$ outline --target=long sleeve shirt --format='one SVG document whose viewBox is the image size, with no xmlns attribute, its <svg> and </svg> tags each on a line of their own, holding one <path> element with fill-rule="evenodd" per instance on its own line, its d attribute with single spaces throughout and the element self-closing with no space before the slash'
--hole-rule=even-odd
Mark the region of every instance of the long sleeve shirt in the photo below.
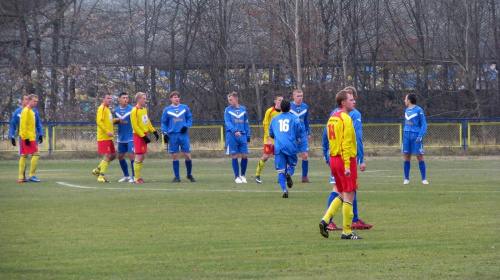
<svg viewBox="0 0 500 280">
<path fill-rule="evenodd" d="M 274 143 L 274 139 L 269 137 L 269 130 L 270 124 L 273 118 L 281 113 L 281 111 L 276 109 L 274 106 L 272 107 L 270 107 L 266 112 L 263 120 L 264 136 L 264 144 L 268 144 L 268 138 L 270 138 L 272 143 Z"/>
<path fill-rule="evenodd" d="M 418 106 L 414 106 L 413 108 L 406 108 L 405 113 L 405 119 L 403 125 L 403 132 L 414 132 L 418 133 L 418 139 L 421 140 L 425 136 L 427 129 L 427 124 L 425 116 L 422 108 Z"/>
<path fill-rule="evenodd" d="M 34 111 L 30 108 L 28 107 L 24 107 L 21 113 L 19 129 L 19 136 L 24 140 L 28 139 L 31 141 L 36 141 L 36 116 Z"/>
<path fill-rule="evenodd" d="M 97 132 L 97 141 L 113 140 L 113 136 L 109 136 L 107 132 L 111 132 L 113 135 L 114 133 L 114 126 L 113 128 L 114 120 L 113 115 L 108 107 L 107 107 L 103 104 L 101 104 L 98 109 L 97 112 L 96 116 Z"/>
<path fill-rule="evenodd" d="M 327 131 L 329 143 L 330 151 L 330 156 L 341 156 L 344 163 L 345 168 L 350 168 L 350 158 L 355 158 L 357 150 L 356 139 L 356 135 L 354 129 L 353 123 L 351 118 L 346 112 L 342 111 L 338 111 L 333 114 L 329 119 L 327 125 Z"/>
<path fill-rule="evenodd" d="M 162 133 L 165 134 L 175 133 L 179 133 L 184 126 L 188 128 L 192 127 L 192 115 L 190 110 L 187 106 L 183 104 L 179 104 L 178 106 L 171 105 L 165 108 L 162 115 L 161 122 Z"/>
<path fill-rule="evenodd" d="M 269 136 L 275 140 L 275 144 L 274 149 L 276 155 L 282 153 L 288 155 L 294 155 L 299 153 L 298 145 L 297 140 L 302 138 L 304 136 L 304 132 L 300 120 L 296 116 L 291 113 L 286 112 L 278 115 L 272 119 L 269 129 Z"/>
<path fill-rule="evenodd" d="M 308 115 L 308 105 L 304 103 L 299 104 L 301 105 L 295 105 L 292 101 L 291 103 L 291 108 L 290 112 L 292 113 L 298 117 L 303 127 L 304 132 L 305 130 L 306 135 L 311 135 L 311 133 Z"/>
<path fill-rule="evenodd" d="M 148 117 L 146 108 L 140 108 L 136 106 L 132 109 L 131 114 L 131 121 L 133 132 L 134 133 L 138 135 L 140 137 L 144 137 L 147 133 L 148 132 L 152 132 L 156 131 L 152 125 L 151 121 Z"/>
<path fill-rule="evenodd" d="M 224 117 L 225 123 L 225 131 L 228 132 L 236 133 L 238 130 L 242 135 L 246 135 L 247 138 L 251 138 L 251 134 L 247 111 L 244 106 L 239 105 L 238 109 L 230 106 L 225 109 Z"/>
</svg>

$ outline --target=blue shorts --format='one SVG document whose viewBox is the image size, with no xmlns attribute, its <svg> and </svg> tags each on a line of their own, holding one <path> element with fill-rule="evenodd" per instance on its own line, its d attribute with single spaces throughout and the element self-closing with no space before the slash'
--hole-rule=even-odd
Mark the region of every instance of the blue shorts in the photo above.
<svg viewBox="0 0 500 280">
<path fill-rule="evenodd" d="M 287 166 L 291 167 L 295 167 L 297 164 L 297 155 L 287 155 L 283 153 L 280 153 L 275 155 L 275 167 L 278 172 L 283 171 L 288 168 L 287 167 Z"/>
<path fill-rule="evenodd" d="M 170 133 L 169 136 L 169 142 L 166 148 L 170 154 L 174 154 L 179 153 L 180 150 L 184 153 L 191 153 L 190 146 L 190 141 L 188 133 L 187 132 L 185 133 Z"/>
<path fill-rule="evenodd" d="M 418 137 L 418 132 L 403 132 L 402 149 L 402 153 L 405 154 L 424 154 L 424 150 L 423 139 L 422 140 L 418 142 L 416 141 Z"/>
<path fill-rule="evenodd" d="M 247 154 L 249 153 L 247 140 L 247 136 L 244 134 L 238 137 L 234 133 L 230 132 L 226 132 L 226 153 L 227 155 L 242 154 Z"/>
<path fill-rule="evenodd" d="M 133 141 L 128 141 L 130 142 L 122 142 L 118 143 L 118 153 L 121 154 L 130 153 L 134 153 L 134 146 Z"/>
<path fill-rule="evenodd" d="M 300 153 L 305 152 L 309 152 L 309 146 L 307 136 L 301 138 L 299 143 L 298 144 L 299 151 Z"/>
</svg>

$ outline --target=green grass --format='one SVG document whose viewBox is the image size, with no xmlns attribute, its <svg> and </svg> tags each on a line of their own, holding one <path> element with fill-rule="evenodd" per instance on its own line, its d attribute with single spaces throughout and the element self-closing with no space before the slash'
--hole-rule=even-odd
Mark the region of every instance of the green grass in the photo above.
<svg viewBox="0 0 500 280">
<path fill-rule="evenodd" d="M 142 176 L 149 183 L 141 185 L 115 182 L 122 177 L 118 162 L 112 162 L 107 177 L 112 183 L 99 185 L 90 173 L 99 160 L 40 160 L 37 175 L 41 183 L 17 183 L 17 161 L 3 160 L 0 164 L 0 279 L 310 279 L 498 279 L 500 272 L 500 160 L 496 157 L 471 158 L 427 157 L 429 186 L 420 185 L 418 166 L 413 158 L 410 185 L 402 185 L 402 158 L 367 158 L 368 171 L 360 174 L 359 206 L 361 219 L 374 225 L 372 229 L 357 232 L 364 240 L 340 240 L 340 232 L 331 232 L 329 240 L 320 236 L 317 223 L 324 214 L 330 190 L 328 169 L 320 158 L 310 159 L 310 184 L 300 184 L 300 163 L 289 199 L 282 199 L 272 159 L 264 169 L 262 186 L 250 180 L 258 159 L 251 159 L 247 174 L 249 184 L 234 184 L 230 159 L 194 159 L 194 175 L 198 182 L 190 183 L 185 179 L 176 184 L 168 182 L 173 178 L 170 160 L 146 159 Z M 185 178 L 185 168 L 181 159 L 181 173 Z M 337 215 L 334 220 L 339 223 L 341 216 Z"/>
</svg>

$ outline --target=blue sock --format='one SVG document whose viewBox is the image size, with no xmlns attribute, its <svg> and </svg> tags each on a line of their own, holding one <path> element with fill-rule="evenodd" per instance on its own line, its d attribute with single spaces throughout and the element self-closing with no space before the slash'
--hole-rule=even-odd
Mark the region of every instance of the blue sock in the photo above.
<svg viewBox="0 0 500 280">
<path fill-rule="evenodd" d="M 425 161 L 421 161 L 420 163 L 419 161 L 419 167 L 421 174 L 422 181 L 423 180 L 427 179 L 426 178 L 426 168 Z"/>
<path fill-rule="evenodd" d="M 132 175 L 132 177 L 135 177 L 134 164 L 135 160 L 130 160 Z"/>
<path fill-rule="evenodd" d="M 279 173 L 278 176 L 278 181 L 280 185 L 281 189 L 282 187 L 283 192 L 287 192 L 286 182 L 286 178 L 285 173 Z"/>
<path fill-rule="evenodd" d="M 128 166 L 127 162 L 124 158 L 123 160 L 120 160 L 119 163 L 124 175 L 124 176 L 129 177 Z"/>
<path fill-rule="evenodd" d="M 232 165 L 235 176 L 235 178 L 239 177 L 239 169 L 238 160 L 237 158 L 233 158 L 232 161 Z"/>
<path fill-rule="evenodd" d="M 404 175 L 406 180 L 409 180 L 409 176 L 411 163 L 410 161 L 404 161 Z"/>
<path fill-rule="evenodd" d="M 308 172 L 308 160 L 303 160 L 302 163 L 302 179 L 307 178 Z"/>
<path fill-rule="evenodd" d="M 334 192 L 332 191 L 329 197 L 327 205 L 327 209 L 329 208 L 332 202 L 335 198 L 339 196 L 340 195 L 336 192 Z M 334 217 L 332 217 L 329 222 L 330 223 L 332 222 L 333 218 Z"/>
<path fill-rule="evenodd" d="M 295 171 L 295 167 L 287 167 L 289 168 L 285 171 L 287 172 L 292 176 L 293 175 Z"/>
<path fill-rule="evenodd" d="M 353 215 L 354 213 L 353 220 L 351 221 L 355 222 L 359 220 L 358 216 L 357 197 L 357 191 L 354 191 L 353 209 Z"/>
<path fill-rule="evenodd" d="M 175 161 L 173 161 L 173 169 L 175 177 L 175 178 L 180 179 L 179 170 L 179 161 L 177 160 Z"/>
<path fill-rule="evenodd" d="M 187 176 L 189 177 L 191 176 L 192 166 L 192 162 L 191 160 L 187 160 L 186 159 L 185 164 L 187 171 Z"/>
<path fill-rule="evenodd" d="M 244 176 L 245 176 L 248 162 L 248 158 L 242 158 L 241 161 L 241 175 Z"/>
</svg>

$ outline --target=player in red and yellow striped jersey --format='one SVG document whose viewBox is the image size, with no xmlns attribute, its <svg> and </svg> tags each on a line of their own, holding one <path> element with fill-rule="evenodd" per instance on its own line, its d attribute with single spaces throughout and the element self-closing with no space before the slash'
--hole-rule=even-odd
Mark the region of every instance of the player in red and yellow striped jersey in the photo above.
<svg viewBox="0 0 500 280">
<path fill-rule="evenodd" d="M 356 135 L 351 117 L 347 114 L 355 109 L 356 102 L 353 95 L 350 91 L 343 90 L 336 94 L 336 100 L 339 110 L 331 115 L 328 121 L 327 128 L 328 137 L 330 148 L 330 163 L 331 171 L 335 179 L 338 192 L 340 196 L 335 198 L 332 202 L 326 213 L 319 223 L 320 231 L 321 235 L 328 238 L 327 222 L 339 211 L 342 205 L 343 221 L 343 231 L 340 239 L 362 239 L 351 230 L 351 226 L 353 217 L 353 207 L 354 193 L 357 188 L 357 173 L 356 158 L 357 150 Z"/>
<path fill-rule="evenodd" d="M 19 135 L 21 139 L 20 144 L 20 150 L 19 173 L 18 182 L 39 182 L 41 181 L 34 176 L 38 162 L 39 158 L 39 154 L 36 141 L 36 115 L 33 109 L 37 106 L 38 102 L 38 96 L 34 94 L 30 94 L 28 97 L 28 102 L 27 106 L 22 109 L 20 120 L 19 131 Z M 28 155 L 32 155 L 30 170 L 28 180 L 24 179 L 24 171 L 26 167 L 27 163 Z"/>
<path fill-rule="evenodd" d="M 91 172 L 98 177 L 97 182 L 110 182 L 104 177 L 110 162 L 116 158 L 116 152 L 113 141 L 114 133 L 114 129 L 113 125 L 120 120 L 114 118 L 108 106 L 112 103 L 112 94 L 105 94 L 103 98 L 103 103 L 99 107 L 96 116 L 97 132 L 98 154 L 105 154 L 99 166 Z"/>
<path fill-rule="evenodd" d="M 264 136 L 264 144 L 263 155 L 258 164 L 254 179 L 257 183 L 262 184 L 262 181 L 260 177 L 261 172 L 264 167 L 266 162 L 270 157 L 271 154 L 274 154 L 274 140 L 269 135 L 269 127 L 272 119 L 277 115 L 281 113 L 281 109 L 280 104 L 283 99 L 283 95 L 277 93 L 274 97 L 274 106 L 269 108 L 266 112 L 263 120 Z"/>
<path fill-rule="evenodd" d="M 148 132 L 152 132 L 155 136 L 158 142 L 159 136 L 148 117 L 147 110 L 145 107 L 147 100 L 146 94 L 142 92 L 137 92 L 136 97 L 137 105 L 131 110 L 130 119 L 133 131 L 134 151 L 135 149 L 136 158 L 134 164 L 134 168 L 135 176 L 134 183 L 146 183 L 141 177 L 142 166 L 147 150 L 147 144 L 152 141 L 148 138 Z"/>
</svg>

